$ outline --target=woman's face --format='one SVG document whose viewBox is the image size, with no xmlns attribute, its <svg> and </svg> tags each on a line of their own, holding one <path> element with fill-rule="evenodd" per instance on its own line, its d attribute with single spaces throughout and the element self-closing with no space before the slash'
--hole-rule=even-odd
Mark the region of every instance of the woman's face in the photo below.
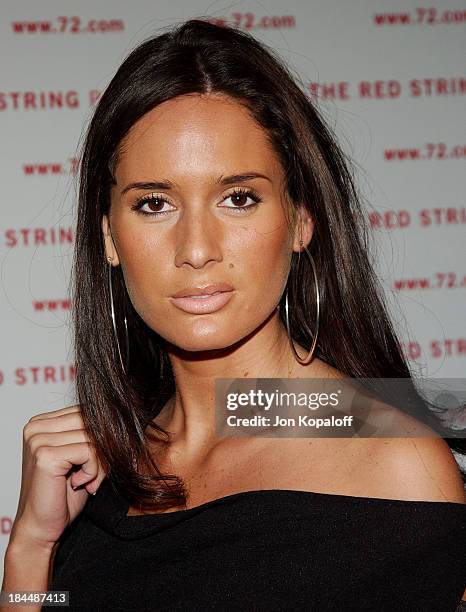
<svg viewBox="0 0 466 612">
<path fill-rule="evenodd" d="M 286 222 L 285 211 L 283 170 L 262 129 L 241 105 L 226 96 L 189 94 L 167 101 L 148 113 L 134 125 L 123 142 L 115 173 L 117 184 L 112 188 L 110 215 L 102 220 L 107 256 L 113 256 L 113 265 L 121 265 L 128 293 L 135 309 L 148 326 L 175 346 L 191 351 L 225 348 L 240 340 L 260 326 L 277 307 L 286 284 L 292 251 L 298 251 L 300 236 L 308 244 L 312 235 L 312 222 L 303 215 L 302 230 L 291 233 Z M 183 290 L 217 283 L 230 286 L 231 290 L 205 301 L 201 298 L 173 299 L 172 295 Z M 263 176 L 232 177 L 246 174 L 259 174 Z"/>
</svg>

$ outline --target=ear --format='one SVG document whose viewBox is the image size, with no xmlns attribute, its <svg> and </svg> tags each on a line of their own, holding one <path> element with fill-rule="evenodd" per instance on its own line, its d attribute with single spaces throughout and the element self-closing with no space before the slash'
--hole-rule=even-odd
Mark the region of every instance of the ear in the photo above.
<svg viewBox="0 0 466 612">
<path fill-rule="evenodd" d="M 103 214 L 102 221 L 102 229 L 104 241 L 105 251 L 106 256 L 107 260 L 112 257 L 112 266 L 118 266 L 120 262 L 119 261 L 118 255 L 111 235 L 109 221 L 107 216 Z"/>
<path fill-rule="evenodd" d="M 307 209 L 302 204 L 299 208 L 296 222 L 293 243 L 293 251 L 298 252 L 303 250 L 300 244 L 301 239 L 307 248 L 313 236 L 314 226 L 313 220 Z"/>
</svg>

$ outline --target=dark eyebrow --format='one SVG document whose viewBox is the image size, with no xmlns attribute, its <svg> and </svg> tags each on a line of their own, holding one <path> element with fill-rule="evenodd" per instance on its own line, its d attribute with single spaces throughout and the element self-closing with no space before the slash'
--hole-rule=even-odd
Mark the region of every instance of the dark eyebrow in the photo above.
<svg viewBox="0 0 466 612">
<path fill-rule="evenodd" d="M 171 181 L 165 180 L 164 181 L 144 182 L 134 182 L 129 184 L 122 190 L 120 195 L 122 196 L 130 190 L 134 189 L 147 190 L 157 190 L 161 189 L 168 190 L 174 188 L 174 185 Z M 215 183 L 222 185 L 228 185 L 240 182 L 243 182 L 257 178 L 263 178 L 271 182 L 271 179 L 265 175 L 260 173 L 251 171 L 246 173 L 232 175 L 225 177 L 220 176 Z"/>
</svg>

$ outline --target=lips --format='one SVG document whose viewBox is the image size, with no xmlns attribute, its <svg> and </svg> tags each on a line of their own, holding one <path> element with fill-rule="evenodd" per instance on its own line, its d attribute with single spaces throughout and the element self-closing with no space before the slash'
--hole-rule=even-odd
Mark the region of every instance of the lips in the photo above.
<svg viewBox="0 0 466 612">
<path fill-rule="evenodd" d="M 194 296 L 211 295 L 221 292 L 225 292 L 234 290 L 232 286 L 226 283 L 213 283 L 215 284 L 193 286 L 185 288 L 172 295 L 173 298 L 192 297 Z"/>
<path fill-rule="evenodd" d="M 209 314 L 218 311 L 229 302 L 235 293 L 231 285 L 224 283 L 217 283 L 210 285 L 186 288 L 171 296 L 171 300 L 174 306 L 187 313 L 194 314 Z"/>
</svg>

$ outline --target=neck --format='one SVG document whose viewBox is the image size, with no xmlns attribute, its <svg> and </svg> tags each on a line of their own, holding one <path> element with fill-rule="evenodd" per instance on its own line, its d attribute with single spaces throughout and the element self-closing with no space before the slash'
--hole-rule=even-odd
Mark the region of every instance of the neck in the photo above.
<svg viewBox="0 0 466 612">
<path fill-rule="evenodd" d="M 176 383 L 176 392 L 157 417 L 155 422 L 172 433 L 173 444 L 187 452 L 197 453 L 213 446 L 218 439 L 215 434 L 215 378 L 288 378 L 311 377 L 317 364 L 314 359 L 307 367 L 299 364 L 293 355 L 286 330 L 280 320 L 277 309 L 264 323 L 261 327 L 239 342 L 225 349 L 217 349 L 197 352 L 185 351 L 171 345 L 167 347 Z M 299 354 L 303 356 L 308 353 L 296 344 Z"/>
</svg>

